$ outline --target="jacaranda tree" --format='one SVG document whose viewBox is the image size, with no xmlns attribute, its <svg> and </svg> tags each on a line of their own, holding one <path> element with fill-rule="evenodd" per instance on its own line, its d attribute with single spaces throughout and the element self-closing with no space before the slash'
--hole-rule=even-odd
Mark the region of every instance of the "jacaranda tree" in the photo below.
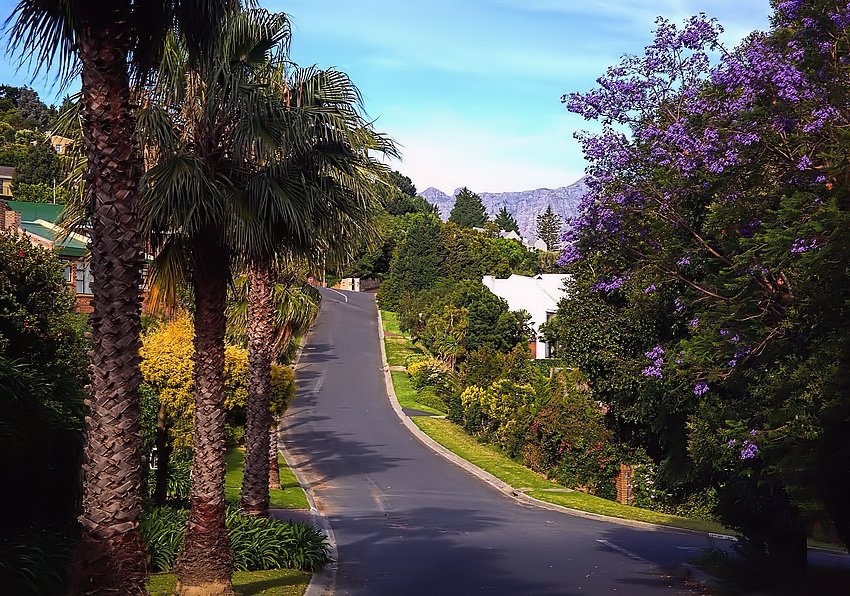
<svg viewBox="0 0 850 596">
<path fill-rule="evenodd" d="M 642 56 L 627 57 L 601 77 L 597 89 L 563 97 L 568 109 L 601 123 L 601 132 L 578 135 L 589 163 L 589 192 L 565 239 L 563 261 L 576 273 L 575 296 L 595 297 L 601 308 L 630 314 L 631 328 L 608 336 L 626 358 L 587 370 L 595 385 L 613 387 L 615 376 L 623 372 L 655 397 L 632 426 L 648 426 L 652 412 L 676 412 L 677 427 L 663 429 L 669 444 L 677 434 L 691 465 L 720 490 L 719 514 L 761 550 L 786 564 L 805 565 L 805 537 L 798 504 L 815 499 L 824 505 L 844 542 L 850 542 L 850 506 L 844 496 L 850 485 L 850 395 L 844 374 L 850 347 L 847 318 L 848 217 L 847 136 L 849 71 L 846 63 L 850 6 L 826 0 L 778 2 L 770 32 L 752 34 L 733 52 L 719 45 L 720 25 L 699 15 L 679 27 L 660 19 L 654 42 Z M 612 390 L 612 417 L 636 414 L 634 399 Z M 564 309 L 559 325 L 563 330 L 588 323 Z"/>
</svg>

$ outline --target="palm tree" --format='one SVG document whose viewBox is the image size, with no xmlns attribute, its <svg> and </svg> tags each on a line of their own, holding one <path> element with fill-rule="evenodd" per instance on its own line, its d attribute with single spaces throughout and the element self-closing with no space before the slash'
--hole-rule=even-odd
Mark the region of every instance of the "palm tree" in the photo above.
<svg viewBox="0 0 850 596">
<path fill-rule="evenodd" d="M 286 222 L 286 226 L 269 218 L 264 221 L 269 237 L 278 239 L 263 250 L 247 253 L 249 287 L 247 332 L 249 356 L 248 397 L 246 424 L 246 449 L 241 503 L 244 513 L 257 516 L 267 516 L 269 499 L 269 480 L 272 470 L 277 471 L 277 440 L 269 430 L 272 417 L 269 408 L 270 368 L 272 357 L 268 349 L 275 332 L 272 323 L 272 281 L 275 275 L 275 252 L 283 249 L 299 254 L 349 254 L 361 235 L 369 226 L 370 217 L 379 200 L 377 179 L 387 178 L 388 170 L 374 160 L 369 152 L 396 155 L 394 144 L 373 131 L 360 114 L 360 94 L 348 78 L 339 72 L 296 68 L 279 86 L 289 117 L 284 132 L 287 150 L 281 158 L 285 164 L 302 174 L 289 182 L 302 188 L 287 190 L 310 195 L 321 208 L 310 219 Z"/>
<path fill-rule="evenodd" d="M 317 290 L 302 281 L 306 271 L 306 264 L 283 259 L 278 259 L 270 274 L 277 277 L 269 295 L 257 291 L 258 285 L 251 284 L 252 310 L 249 317 L 249 284 L 247 275 L 239 277 L 234 284 L 234 289 L 227 307 L 228 321 L 228 334 L 231 341 L 248 346 L 248 335 L 258 338 L 271 328 L 271 336 L 258 339 L 263 343 L 254 347 L 255 354 L 264 350 L 274 360 L 280 360 L 288 351 L 293 340 L 305 334 L 317 316 L 321 297 Z M 242 481 L 243 510 L 260 510 L 267 509 L 269 489 L 280 489 L 277 435 L 279 417 L 284 413 L 271 408 L 268 435 L 268 479 L 261 482 L 263 470 L 252 470 L 250 482 Z M 249 393 L 248 404 L 255 420 L 262 420 L 263 412 L 256 412 L 257 407 L 262 408 L 263 398 L 257 399 L 257 395 L 268 395 L 267 381 L 255 360 L 249 360 Z M 253 462 L 262 455 L 263 441 L 246 437 L 246 451 L 251 452 Z M 265 322 L 262 326 L 256 325 L 256 311 L 270 303 L 272 323 Z M 249 320 L 255 325 L 249 335 Z"/>
<path fill-rule="evenodd" d="M 368 206 L 363 197 L 339 182 L 361 179 L 374 161 L 367 156 L 355 161 L 350 148 L 380 145 L 382 137 L 353 126 L 327 106 L 349 99 L 327 95 L 325 106 L 316 106 L 312 120 L 302 116 L 299 97 L 312 97 L 311 86 L 326 80 L 348 80 L 340 72 L 296 69 L 296 78 L 287 79 L 284 62 L 290 27 L 285 15 L 252 9 L 222 22 L 214 46 L 195 68 L 188 68 L 185 52 L 175 37 L 165 53 L 155 86 L 149 94 L 140 119 L 146 151 L 152 165 L 146 175 L 140 212 L 153 246 L 160 249 L 154 268 L 156 278 L 190 275 L 195 301 L 196 344 L 193 478 L 190 513 L 178 567 L 178 591 L 212 590 L 229 594 L 231 565 L 224 519 L 224 423 L 223 358 L 226 288 L 235 254 L 250 264 L 266 264 L 283 244 L 300 252 L 325 230 L 325 222 L 338 223 Z M 268 419 L 262 432 L 268 441 Z"/>
<path fill-rule="evenodd" d="M 81 73 L 83 147 L 88 162 L 85 191 L 91 223 L 91 253 L 94 278 L 89 412 L 86 423 L 85 462 L 83 468 L 82 539 L 73 562 L 72 589 L 76 594 L 97 590 L 126 594 L 142 592 L 146 573 L 144 551 L 138 528 L 141 506 L 141 459 L 138 358 L 141 302 L 140 297 L 142 243 L 137 219 L 138 183 L 143 169 L 135 147 L 135 117 L 131 108 L 130 74 L 141 84 L 159 59 L 166 33 L 176 26 L 183 32 L 192 58 L 205 53 L 205 41 L 222 16 L 239 4 L 233 0 L 204 1 L 192 0 L 116 0 L 104 3 L 79 0 L 20 0 L 6 24 L 11 23 L 10 45 L 21 52 L 23 60 L 49 70 L 58 61 L 59 77 L 68 80 Z"/>
</svg>

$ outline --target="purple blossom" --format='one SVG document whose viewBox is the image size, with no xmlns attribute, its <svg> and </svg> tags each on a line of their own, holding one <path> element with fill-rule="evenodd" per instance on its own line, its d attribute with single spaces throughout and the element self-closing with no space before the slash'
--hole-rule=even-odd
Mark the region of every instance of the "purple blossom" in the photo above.
<svg viewBox="0 0 850 596">
<path fill-rule="evenodd" d="M 731 449 L 732 448 L 734 448 L 737 444 L 737 439 L 733 439 L 735 438 L 731 439 L 727 442 L 727 447 Z"/>
<path fill-rule="evenodd" d="M 641 374 L 646 377 L 664 378 L 663 377 L 662 369 L 664 362 L 665 349 L 659 344 L 643 354 L 648 358 L 653 361 L 652 364 L 644 369 Z"/>
<path fill-rule="evenodd" d="M 777 5 L 777 11 L 788 20 L 793 20 L 797 18 L 800 9 L 803 3 L 803 0 L 784 0 Z"/>
<path fill-rule="evenodd" d="M 708 392 L 710 388 L 706 382 L 700 381 L 694 388 L 694 395 L 701 396 Z"/>
<path fill-rule="evenodd" d="M 696 328 L 699 324 L 699 317 L 695 317 L 688 323 L 691 328 Z"/>
<path fill-rule="evenodd" d="M 807 252 L 816 248 L 818 244 L 817 239 L 806 240 L 798 238 L 793 241 L 791 248 L 791 254 L 799 254 Z"/>
<path fill-rule="evenodd" d="M 674 301 L 673 303 L 675 312 L 679 313 L 683 311 L 685 307 L 684 303 L 681 297 L 677 297 Z"/>
<path fill-rule="evenodd" d="M 655 284 L 651 284 L 644 288 L 644 294 L 648 294 L 652 293 L 657 289 Z"/>
<path fill-rule="evenodd" d="M 748 440 L 745 440 L 742 445 L 742 448 L 740 452 L 740 460 L 747 460 L 755 458 L 759 452 L 758 446 L 754 443 Z"/>
<path fill-rule="evenodd" d="M 680 258 L 677 262 L 677 266 L 682 267 L 683 267 L 687 266 L 691 264 L 691 260 L 690 256 L 685 255 Z"/>
<path fill-rule="evenodd" d="M 652 359 L 656 359 L 665 356 L 665 351 L 662 345 L 658 344 L 644 354 L 647 358 Z"/>
<path fill-rule="evenodd" d="M 619 289 L 628 278 L 628 276 L 620 275 L 618 276 L 613 276 L 609 278 L 605 278 L 601 279 L 591 286 L 590 289 L 597 292 L 605 291 L 605 292 Z"/>
<path fill-rule="evenodd" d="M 797 163 L 796 168 L 801 171 L 805 171 L 811 169 L 813 164 L 811 160 L 808 155 L 803 155 Z"/>
<path fill-rule="evenodd" d="M 581 253 L 577 246 L 573 243 L 567 243 L 564 247 L 561 255 L 558 260 L 557 264 L 562 267 L 576 262 L 581 259 Z M 566 233 L 565 238 L 566 240 Z"/>
<path fill-rule="evenodd" d="M 759 430 L 755 429 L 751 429 L 749 432 L 750 436 L 754 437 L 758 435 L 760 432 Z"/>
</svg>

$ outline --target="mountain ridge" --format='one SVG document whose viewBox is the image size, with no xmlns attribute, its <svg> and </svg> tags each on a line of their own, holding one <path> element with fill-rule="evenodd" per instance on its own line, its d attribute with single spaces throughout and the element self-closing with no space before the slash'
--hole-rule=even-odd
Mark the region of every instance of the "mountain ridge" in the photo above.
<svg viewBox="0 0 850 596">
<path fill-rule="evenodd" d="M 540 188 L 532 190 L 500 192 L 495 193 L 487 192 L 477 193 L 481 198 L 488 215 L 492 220 L 503 205 L 516 218 L 521 235 L 532 240 L 536 239 L 536 217 L 550 205 L 565 223 L 577 214 L 578 204 L 588 189 L 583 178 L 567 186 L 555 188 Z M 460 189 L 456 189 L 451 197 L 435 187 L 429 187 L 418 194 L 438 207 L 442 219 L 447 220 L 455 201 L 456 196 Z"/>
</svg>

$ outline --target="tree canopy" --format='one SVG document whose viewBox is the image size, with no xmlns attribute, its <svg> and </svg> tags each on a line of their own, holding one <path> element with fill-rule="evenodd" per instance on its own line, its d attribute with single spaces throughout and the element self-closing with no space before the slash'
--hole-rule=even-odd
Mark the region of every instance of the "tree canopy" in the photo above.
<svg viewBox="0 0 850 596">
<path fill-rule="evenodd" d="M 449 220 L 461 227 L 483 227 L 488 219 L 484 206 L 479 195 L 472 192 L 468 188 L 464 187 L 458 193 L 455 199 L 455 203 L 450 213 Z"/>
</svg>

